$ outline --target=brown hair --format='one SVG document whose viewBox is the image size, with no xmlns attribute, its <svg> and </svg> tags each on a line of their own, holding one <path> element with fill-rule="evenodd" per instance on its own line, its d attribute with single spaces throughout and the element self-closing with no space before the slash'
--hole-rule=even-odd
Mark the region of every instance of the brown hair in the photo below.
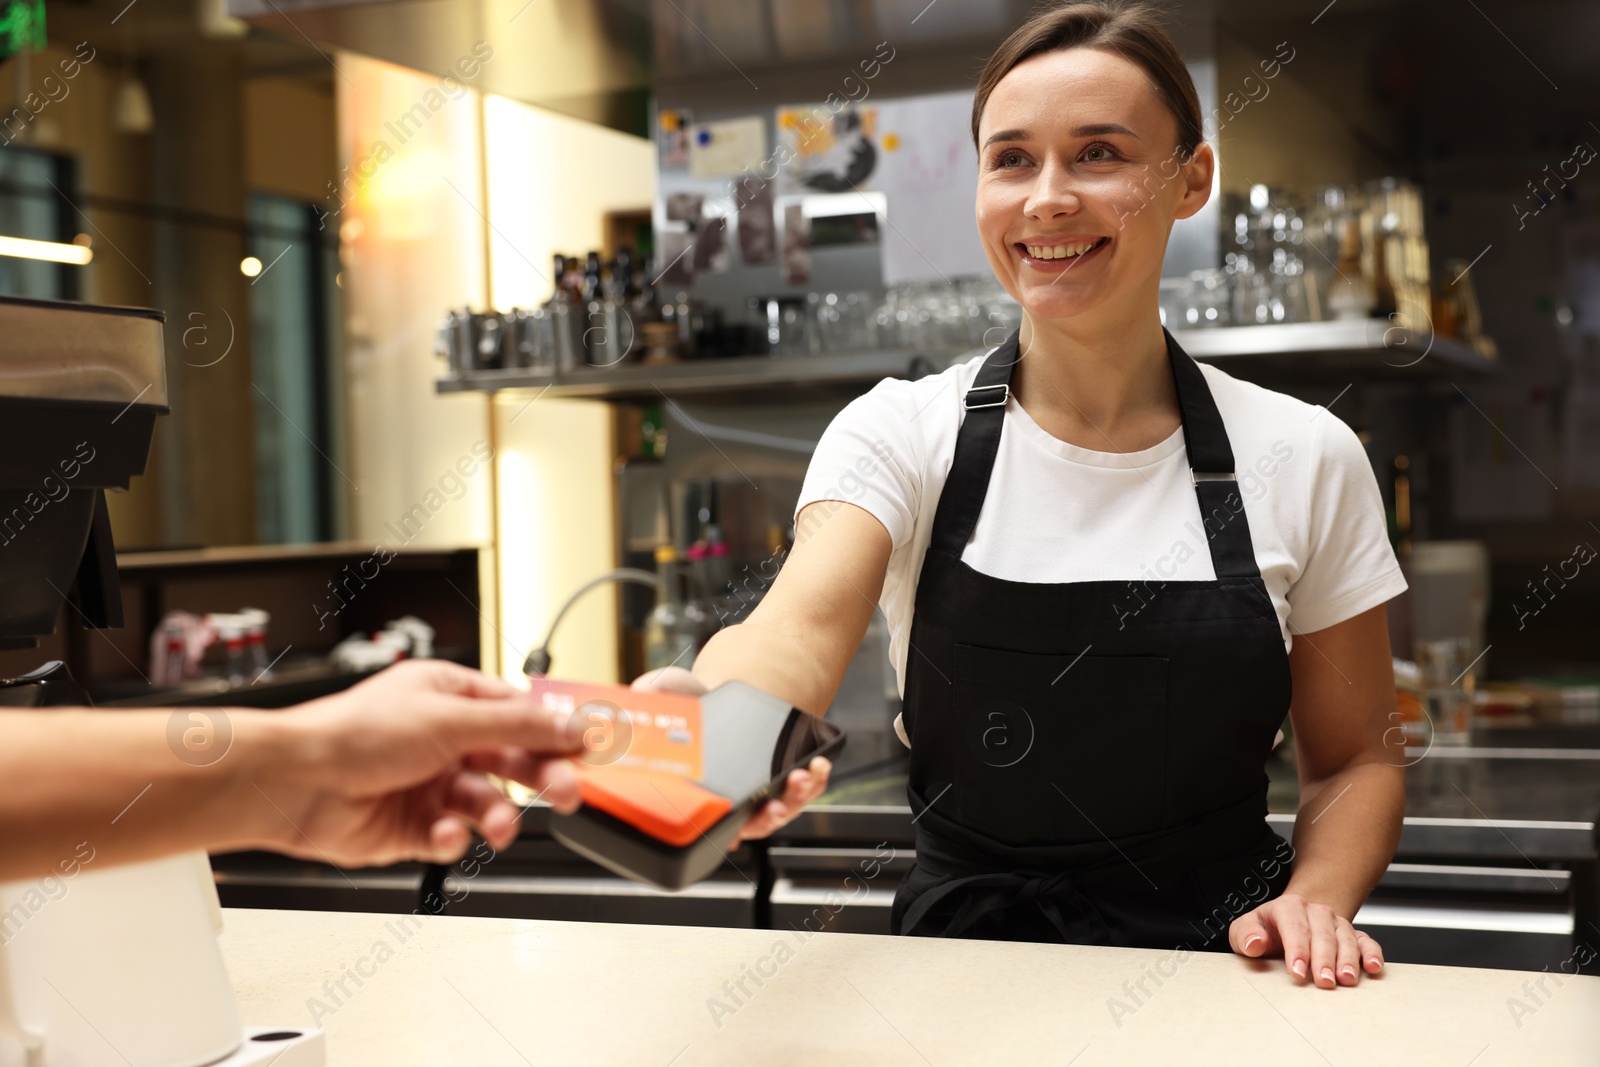
<svg viewBox="0 0 1600 1067">
<path fill-rule="evenodd" d="M 1021 63 L 1039 54 L 1080 47 L 1112 51 L 1143 69 L 1178 124 L 1178 151 L 1185 161 L 1201 142 L 1201 109 L 1192 78 L 1178 50 L 1165 31 L 1157 9 L 1139 0 L 1078 0 L 1042 10 L 1013 32 L 996 50 L 985 65 L 978 80 L 971 120 L 973 142 L 977 145 L 980 120 L 990 94 L 1005 75 Z"/>
</svg>

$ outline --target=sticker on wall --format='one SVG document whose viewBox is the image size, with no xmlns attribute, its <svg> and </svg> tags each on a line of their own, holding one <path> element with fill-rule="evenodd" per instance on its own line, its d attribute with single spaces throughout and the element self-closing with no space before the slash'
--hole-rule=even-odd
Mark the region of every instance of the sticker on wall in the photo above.
<svg viewBox="0 0 1600 1067">
<path fill-rule="evenodd" d="M 702 193 L 682 192 L 669 193 L 665 200 L 665 218 L 670 221 L 690 223 L 691 227 L 698 223 L 702 216 L 705 197 Z"/>
<path fill-rule="evenodd" d="M 879 157 L 876 107 L 846 107 L 835 110 L 826 104 L 778 107 L 775 118 L 782 152 L 778 153 L 781 164 L 779 190 L 780 194 L 817 193 L 847 193 L 872 188 Z"/>
<path fill-rule="evenodd" d="M 696 226 L 693 269 L 695 274 L 718 273 L 727 270 L 729 259 L 727 236 L 727 217 L 708 215 Z"/>
<path fill-rule="evenodd" d="M 670 288 L 686 288 L 692 284 L 694 263 L 693 248 L 696 234 L 688 231 L 665 231 L 657 234 L 658 259 L 663 265 L 653 283 Z"/>
<path fill-rule="evenodd" d="M 777 252 L 777 237 L 773 206 L 773 194 L 771 184 L 753 176 L 735 183 L 735 200 L 737 204 L 737 232 L 741 260 L 748 265 L 763 265 L 775 261 Z"/>
<path fill-rule="evenodd" d="M 693 124 L 692 112 L 686 109 L 665 109 L 659 112 L 657 120 L 657 141 L 659 157 L 659 165 L 663 168 L 678 168 L 688 166 L 689 159 L 690 130 Z"/>
<path fill-rule="evenodd" d="M 808 284 L 811 279 L 811 258 L 809 234 L 802 204 L 797 201 L 784 205 L 783 214 L 783 277 L 787 284 Z"/>
<path fill-rule="evenodd" d="M 766 124 L 762 116 L 749 116 L 737 119 L 697 124 L 691 128 L 689 139 L 689 167 L 691 176 L 697 179 L 710 179 L 734 176 L 761 166 L 768 152 Z"/>
</svg>

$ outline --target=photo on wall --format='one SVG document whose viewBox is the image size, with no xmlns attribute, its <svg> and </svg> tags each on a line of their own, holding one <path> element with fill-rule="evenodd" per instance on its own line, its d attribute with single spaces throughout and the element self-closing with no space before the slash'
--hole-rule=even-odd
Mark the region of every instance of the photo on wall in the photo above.
<svg viewBox="0 0 1600 1067">
<path fill-rule="evenodd" d="M 848 107 L 835 112 L 823 104 L 780 107 L 775 114 L 778 137 L 788 159 L 779 171 L 779 193 L 785 195 L 805 193 L 843 193 L 871 189 L 881 153 L 876 143 L 877 107 Z"/>
</svg>

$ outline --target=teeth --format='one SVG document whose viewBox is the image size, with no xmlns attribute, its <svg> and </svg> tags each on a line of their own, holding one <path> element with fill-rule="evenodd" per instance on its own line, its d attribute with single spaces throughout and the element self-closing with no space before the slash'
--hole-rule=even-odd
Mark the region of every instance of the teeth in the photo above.
<svg viewBox="0 0 1600 1067">
<path fill-rule="evenodd" d="M 1068 245 L 1052 246 L 1026 245 L 1027 251 L 1030 257 L 1042 260 L 1067 258 L 1079 255 L 1096 246 L 1097 241 L 1088 241 Z"/>
</svg>

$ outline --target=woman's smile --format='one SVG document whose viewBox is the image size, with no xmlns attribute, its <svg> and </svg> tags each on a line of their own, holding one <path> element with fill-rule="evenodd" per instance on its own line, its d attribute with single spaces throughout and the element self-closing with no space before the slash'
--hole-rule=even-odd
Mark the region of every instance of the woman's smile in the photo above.
<svg viewBox="0 0 1600 1067">
<path fill-rule="evenodd" d="M 1030 237 L 1014 242 L 1013 246 L 1024 266 L 1049 273 L 1058 277 L 1104 257 L 1112 240 L 1110 236 L 1069 234 L 1055 237 Z"/>
</svg>

